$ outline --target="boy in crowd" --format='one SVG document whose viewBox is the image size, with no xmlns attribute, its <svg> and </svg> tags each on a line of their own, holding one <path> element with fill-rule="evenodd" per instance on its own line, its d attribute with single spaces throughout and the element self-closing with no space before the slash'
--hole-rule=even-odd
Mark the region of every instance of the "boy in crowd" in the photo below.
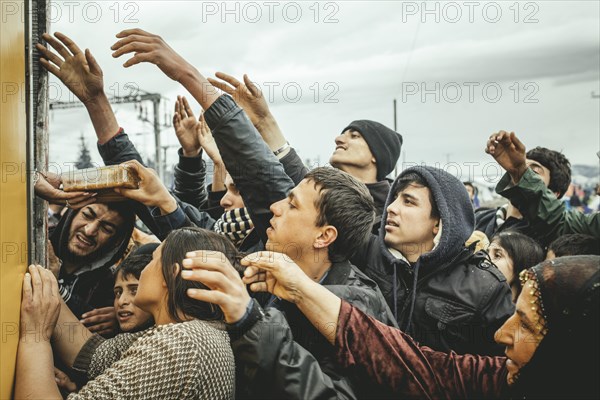
<svg viewBox="0 0 600 400">
<path fill-rule="evenodd" d="M 134 300 L 136 293 L 141 272 L 152 259 L 152 252 L 160 245 L 157 243 L 151 243 L 142 246 L 136 250 L 121 263 L 115 272 L 114 295 L 114 304 L 121 333 L 122 332 L 135 332 L 143 330 L 151 326 L 154 322 L 151 315 L 138 307 L 134 304 Z"/>
</svg>

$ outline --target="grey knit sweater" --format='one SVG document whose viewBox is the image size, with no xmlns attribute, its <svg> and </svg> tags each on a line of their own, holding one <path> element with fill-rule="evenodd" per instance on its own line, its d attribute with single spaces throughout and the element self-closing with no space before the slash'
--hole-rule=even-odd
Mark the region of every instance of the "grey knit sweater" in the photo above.
<svg viewBox="0 0 600 400">
<path fill-rule="evenodd" d="M 234 398 L 235 365 L 228 335 L 221 324 L 197 320 L 158 326 L 137 333 L 118 335 L 114 338 L 105 340 L 96 334 L 88 340 L 76 358 L 74 368 L 87 374 L 90 380 L 79 392 L 69 395 L 68 399 L 116 398 L 123 399 L 230 399 Z"/>
</svg>

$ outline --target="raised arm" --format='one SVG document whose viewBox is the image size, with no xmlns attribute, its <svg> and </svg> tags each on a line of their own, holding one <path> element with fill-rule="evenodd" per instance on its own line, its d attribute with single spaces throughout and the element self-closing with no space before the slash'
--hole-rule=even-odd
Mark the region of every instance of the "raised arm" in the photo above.
<svg viewBox="0 0 600 400">
<path fill-rule="evenodd" d="M 208 78 L 208 81 L 214 86 L 229 94 L 246 113 L 254 126 L 270 149 L 274 152 L 285 147 L 287 141 L 268 107 L 268 105 L 260 89 L 249 79 L 248 75 L 244 74 L 242 83 L 234 77 L 222 72 L 218 72 L 214 75 L 219 79 Z M 285 156 L 289 151 L 289 147 L 277 154 L 279 158 Z"/>
<path fill-rule="evenodd" d="M 208 78 L 208 81 L 223 91 L 230 95 L 245 112 L 265 142 L 276 155 L 282 164 L 286 173 L 296 185 L 304 178 L 308 170 L 293 148 L 289 144 L 271 112 L 270 112 L 267 102 L 259 88 L 245 74 L 242 83 L 232 76 L 218 71 L 215 76 L 219 79 Z"/>
<path fill-rule="evenodd" d="M 45 32 L 42 37 L 56 52 L 52 51 L 41 44 L 36 44 L 37 48 L 44 57 L 40 59 L 42 66 L 62 81 L 65 85 L 84 105 L 88 112 L 100 144 L 108 142 L 120 129 L 104 90 L 103 72 L 88 48 L 83 53 L 75 42 L 62 33 L 56 32 L 54 37 Z"/>
<path fill-rule="evenodd" d="M 395 396 L 415 398 L 491 398 L 500 397 L 506 383 L 505 357 L 484 357 L 435 352 L 426 347 L 421 347 L 401 331 L 380 322 L 339 298 L 322 286 L 308 278 L 298 266 L 281 254 L 268 252 L 260 252 L 246 256 L 241 263 L 247 266 L 243 280 L 254 291 L 267 291 L 281 298 L 294 303 L 335 348 L 337 362 L 376 383 L 372 390 L 384 391 Z"/>
<path fill-rule="evenodd" d="M 553 240 L 562 235 L 572 233 L 579 233 L 591 235 L 600 238 L 600 213 L 586 215 L 576 211 L 566 210 L 564 203 L 557 198 L 537 174 L 527 167 L 525 147 L 514 134 L 501 131 L 490 137 L 486 145 L 486 152 L 494 157 L 497 162 L 508 172 L 497 185 L 496 192 L 509 200 L 521 213 L 530 225 L 531 233 L 545 245 L 549 245 Z"/>
<path fill-rule="evenodd" d="M 206 111 L 204 116 L 212 132 L 226 167 L 242 196 L 246 205 L 250 211 L 252 220 L 262 240 L 266 243 L 266 230 L 272 215 L 269 209 L 271 204 L 285 198 L 294 185 L 273 153 L 265 143 L 251 123 L 232 99 L 225 95 L 219 96 L 216 89 L 193 67 L 164 42 L 161 37 L 137 29 L 120 32 L 117 37 L 121 38 L 113 47 L 113 56 L 118 57 L 124 54 L 135 52 L 135 55 L 124 64 L 125 68 L 145 61 L 157 65 L 166 75 L 182 84 Z"/>
</svg>

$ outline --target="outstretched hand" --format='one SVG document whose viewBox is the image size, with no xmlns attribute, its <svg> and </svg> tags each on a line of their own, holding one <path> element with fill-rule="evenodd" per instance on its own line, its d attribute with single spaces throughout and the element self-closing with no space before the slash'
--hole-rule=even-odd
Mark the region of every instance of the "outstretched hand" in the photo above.
<svg viewBox="0 0 600 400">
<path fill-rule="evenodd" d="M 125 54 L 134 53 L 133 57 L 126 61 L 123 65 L 125 68 L 144 62 L 155 64 L 158 68 L 170 78 L 176 81 L 180 81 L 189 65 L 185 59 L 176 52 L 159 36 L 137 28 L 125 30 L 115 36 L 120 39 L 110 48 L 114 51 L 112 56 L 117 58 Z"/>
<path fill-rule="evenodd" d="M 266 118 L 270 116 L 270 111 L 267 103 L 260 89 L 248 78 L 246 73 L 243 77 L 244 82 L 241 82 L 232 76 L 218 71 L 215 75 L 219 80 L 210 77 L 206 79 L 214 86 L 232 96 L 238 105 L 246 112 L 254 126 L 258 125 Z"/>
<path fill-rule="evenodd" d="M 198 155 L 200 151 L 200 144 L 198 132 L 200 122 L 196 118 L 185 96 L 178 96 L 175 104 L 175 108 L 173 118 L 173 124 L 177 138 L 182 148 L 183 155 L 187 157 L 193 157 Z"/>
<path fill-rule="evenodd" d="M 491 135 L 487 142 L 485 152 L 493 156 L 500 166 L 509 173 L 514 183 L 518 183 L 527 168 L 526 159 L 526 149 L 524 145 L 516 136 L 514 132 L 501 131 Z"/>
<path fill-rule="evenodd" d="M 159 207 L 163 215 L 168 214 L 176 210 L 178 206 L 176 201 L 162 182 L 154 170 L 145 167 L 136 160 L 130 160 L 120 165 L 132 170 L 139 178 L 139 186 L 137 189 L 123 188 L 115 188 L 114 191 L 123 196 L 143 204 L 148 207 Z"/>
<path fill-rule="evenodd" d="M 36 195 L 50 203 L 64 205 L 69 208 L 75 209 L 79 209 L 95 202 L 96 202 L 96 193 L 84 192 L 65 192 L 59 188 L 62 183 L 61 176 L 48 173 L 45 174 L 39 173 L 36 176 L 36 180 L 34 186 L 34 191 Z"/>
<path fill-rule="evenodd" d="M 230 323 L 234 323 L 238 321 L 244 316 L 247 307 L 251 300 L 244 284 L 238 273 L 231 264 L 223 253 L 211 251 L 195 251 L 186 254 L 186 258 L 183 262 L 183 266 L 186 270 L 182 271 L 182 276 L 184 279 L 201 282 L 211 290 L 201 289 L 188 289 L 187 294 L 190 298 L 218 305 L 222 309 L 226 322 Z"/>
<path fill-rule="evenodd" d="M 56 52 L 52 51 L 43 45 L 39 43 L 35 45 L 44 58 L 40 58 L 40 62 L 43 67 L 61 80 L 70 91 L 81 101 L 85 104 L 93 101 L 99 96 L 104 94 L 103 72 L 88 48 L 83 53 L 75 42 L 62 33 L 56 32 L 54 36 L 44 32 L 42 37 Z"/>
<path fill-rule="evenodd" d="M 30 265 L 27 272 L 24 277 L 22 290 L 20 335 L 21 339 L 36 341 L 50 341 L 60 313 L 60 304 L 61 298 L 59 294 L 58 283 L 52 272 L 38 265 Z"/>
<path fill-rule="evenodd" d="M 265 251 L 253 253 L 248 255 L 241 260 L 241 264 L 247 267 L 244 273 L 243 282 L 250 285 L 250 289 L 255 292 L 266 291 L 271 293 L 278 297 L 293 303 L 298 303 L 302 298 L 306 286 L 316 284 L 301 270 L 299 266 L 289 259 L 287 255 L 280 253 Z"/>
</svg>

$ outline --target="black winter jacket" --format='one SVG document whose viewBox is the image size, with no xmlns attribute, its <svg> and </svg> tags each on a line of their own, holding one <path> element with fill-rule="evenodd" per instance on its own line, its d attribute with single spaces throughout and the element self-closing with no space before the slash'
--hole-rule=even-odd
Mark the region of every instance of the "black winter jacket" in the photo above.
<svg viewBox="0 0 600 400">
<path fill-rule="evenodd" d="M 406 169 L 392 185 L 386 206 L 394 201 L 398 179 L 410 172 L 415 172 L 422 176 L 428 184 L 441 215 L 441 238 L 432 251 L 424 254 L 412 265 L 404 259 L 395 257 L 384 242 L 387 213 L 385 208 L 379 236 L 373 235 L 366 250 L 361 252 L 352 261 L 379 285 L 402 330 L 409 334 L 422 345 L 444 352 L 454 351 L 460 354 L 496 355 L 501 353 L 503 348 L 494 343 L 493 334 L 514 311 L 510 289 L 503 275 L 489 260 L 484 252 L 475 253 L 463 245 L 473 232 L 474 215 L 466 190 L 460 181 L 442 170 L 424 166 Z"/>
<path fill-rule="evenodd" d="M 354 381 L 331 357 L 331 346 L 324 344 L 324 339 L 294 306 L 282 304 L 285 316 L 276 310 L 268 310 L 268 314 L 245 335 L 232 343 L 240 382 L 236 390 L 243 395 L 283 398 L 353 398 L 357 395 Z M 285 172 L 282 165 L 264 142 L 243 112 L 230 97 L 223 95 L 203 114 L 212 132 L 227 169 L 240 192 L 249 211 L 256 230 L 266 244 L 266 230 L 272 217 L 269 207 L 273 203 L 286 197 L 295 185 Z M 366 277 L 348 263 L 334 263 L 323 283 L 328 288 L 370 314 L 388 324 L 394 323 L 383 297 L 372 280 Z M 265 337 L 265 329 L 271 329 Z"/>
<path fill-rule="evenodd" d="M 335 361 L 335 350 L 294 304 L 282 300 L 278 307 L 266 308 L 262 318 L 251 326 L 240 338 L 231 342 L 236 360 L 236 374 L 239 381 L 237 398 L 319 399 L 358 398 L 366 396 L 357 383 L 358 377 L 348 375 Z M 379 320 L 391 326 L 397 326 L 375 283 L 347 261 L 334 264 L 322 283 L 328 290 Z"/>
</svg>

